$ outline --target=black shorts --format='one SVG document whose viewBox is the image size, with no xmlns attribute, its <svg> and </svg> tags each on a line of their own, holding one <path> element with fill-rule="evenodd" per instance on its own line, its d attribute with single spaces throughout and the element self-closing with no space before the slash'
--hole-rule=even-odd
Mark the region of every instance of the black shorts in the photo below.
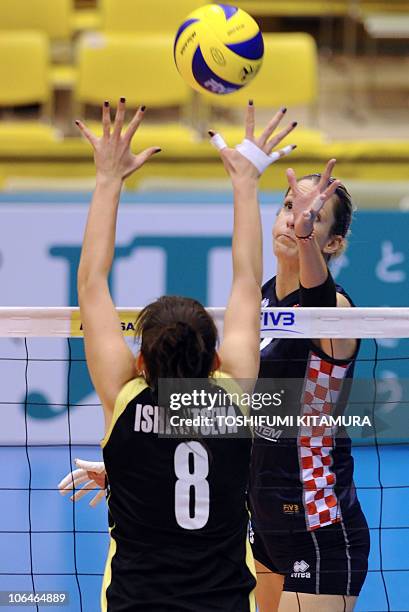
<svg viewBox="0 0 409 612">
<path fill-rule="evenodd" d="M 317 594 L 325 594 L 358 596 L 367 575 L 370 544 L 368 525 L 360 508 L 352 517 L 347 520 L 311 531 L 262 531 L 253 524 L 253 552 L 255 559 L 264 565 L 271 571 L 285 576 L 284 591 Z"/>
</svg>

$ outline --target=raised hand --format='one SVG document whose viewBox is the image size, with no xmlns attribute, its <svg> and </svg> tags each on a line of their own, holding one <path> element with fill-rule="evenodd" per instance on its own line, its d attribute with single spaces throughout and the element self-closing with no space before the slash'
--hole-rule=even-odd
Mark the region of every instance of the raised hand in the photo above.
<svg viewBox="0 0 409 612">
<path fill-rule="evenodd" d="M 82 121 L 77 120 L 76 124 L 93 147 L 97 174 L 97 178 L 102 178 L 110 180 L 124 180 L 143 165 L 151 156 L 161 151 L 159 147 L 151 147 L 136 155 L 132 154 L 131 147 L 132 139 L 144 117 L 145 107 L 141 106 L 136 112 L 124 134 L 123 129 L 126 107 L 125 98 L 121 98 L 118 104 L 115 120 L 111 125 L 110 106 L 108 101 L 104 102 L 102 110 L 102 119 L 103 133 L 100 138 L 93 134 Z"/>
<path fill-rule="evenodd" d="M 319 181 L 310 191 L 306 192 L 300 191 L 294 170 L 290 167 L 287 171 L 287 178 L 292 194 L 292 210 L 294 217 L 294 230 L 297 238 L 308 238 L 312 236 L 314 226 L 314 222 L 325 203 L 329 200 L 341 183 L 339 180 L 331 180 L 331 174 L 336 163 L 336 159 L 331 159 L 327 164 L 326 168 Z"/>
<path fill-rule="evenodd" d="M 255 138 L 255 111 L 253 102 L 249 101 L 246 112 L 245 127 L 245 140 L 234 149 L 228 147 L 221 135 L 209 130 L 213 144 L 218 148 L 225 167 L 233 182 L 249 179 L 257 179 L 269 165 L 295 149 L 297 145 L 289 145 L 277 151 L 273 151 L 281 141 L 296 127 L 297 123 L 293 122 L 273 136 L 276 129 L 285 115 L 286 109 L 282 109 L 276 113 L 267 125 L 259 138 Z"/>
</svg>

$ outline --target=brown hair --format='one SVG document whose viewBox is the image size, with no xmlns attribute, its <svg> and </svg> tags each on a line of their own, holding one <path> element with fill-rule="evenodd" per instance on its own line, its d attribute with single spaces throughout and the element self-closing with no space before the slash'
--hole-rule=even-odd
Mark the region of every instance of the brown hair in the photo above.
<svg viewBox="0 0 409 612">
<path fill-rule="evenodd" d="M 217 339 L 217 329 L 212 318 L 198 301 L 190 298 L 174 296 L 163 296 L 143 309 L 137 321 L 136 328 L 136 333 L 141 336 L 141 353 L 146 366 L 145 378 L 152 389 L 156 390 L 158 378 L 207 378 L 211 372 L 215 355 Z"/>
</svg>

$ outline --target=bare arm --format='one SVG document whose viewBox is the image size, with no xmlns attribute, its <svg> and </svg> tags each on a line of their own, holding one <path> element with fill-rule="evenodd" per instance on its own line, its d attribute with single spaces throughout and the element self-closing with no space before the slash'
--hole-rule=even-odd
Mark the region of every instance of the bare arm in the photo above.
<svg viewBox="0 0 409 612">
<path fill-rule="evenodd" d="M 294 226 L 295 236 L 307 236 L 313 232 L 315 219 L 326 201 L 331 198 L 340 182 L 336 181 L 329 184 L 328 181 L 337 160 L 333 159 L 328 162 L 320 181 L 312 191 L 306 194 L 299 193 L 294 172 L 290 169 L 286 172 L 293 195 Z M 307 289 L 320 286 L 325 282 L 328 276 L 328 267 L 317 241 L 313 237 L 308 240 L 298 240 L 299 266 L 299 276 L 300 284 Z M 326 339 L 316 340 L 317 345 L 328 355 L 338 359 L 348 359 L 353 356 L 357 344 L 355 339 Z M 348 301 L 342 294 L 336 293 L 336 307 L 351 307 Z"/>
<path fill-rule="evenodd" d="M 109 291 L 108 278 L 114 255 L 117 213 L 120 195 L 124 179 L 143 165 L 159 149 L 151 148 L 136 156 L 131 153 L 130 146 L 132 138 L 143 118 L 143 109 L 138 110 L 125 133 L 121 134 L 125 115 L 125 99 L 120 100 L 112 133 L 109 106 L 106 102 L 103 108 L 103 136 L 98 138 L 88 130 L 82 122 L 76 122 L 93 147 L 96 166 L 96 186 L 88 215 L 78 272 L 78 296 L 84 332 L 84 338 L 87 363 L 92 381 L 104 407 L 106 427 L 109 425 L 116 398 L 122 386 L 136 375 L 134 358 L 123 337 L 118 316 Z"/>
<path fill-rule="evenodd" d="M 232 247 L 233 267 L 233 282 L 224 320 L 224 328 L 223 341 L 219 351 L 223 370 L 239 379 L 252 379 L 257 377 L 259 365 L 260 321 L 261 287 L 262 277 L 262 235 L 260 215 L 257 192 L 257 182 L 250 180 L 234 186 L 234 223 Z"/>
<path fill-rule="evenodd" d="M 237 150 L 226 148 L 221 151 L 224 165 L 232 180 L 234 197 L 234 222 L 232 248 L 233 266 L 233 281 L 224 321 L 224 336 L 220 351 L 221 364 L 224 371 L 238 379 L 256 379 L 259 370 L 260 314 L 262 271 L 262 231 L 257 191 L 259 175 L 257 168 Z M 292 123 L 269 141 L 272 134 L 285 114 L 285 108 L 278 112 L 269 123 L 260 138 L 256 140 L 254 134 L 255 123 L 254 114 L 254 107 L 251 102 L 247 108 L 246 125 L 246 138 L 269 155 L 281 140 L 297 125 Z"/>
<path fill-rule="evenodd" d="M 300 242 L 299 249 L 300 275 L 300 282 L 303 287 L 309 288 L 318 286 L 325 282 L 328 274 L 327 265 L 315 240 L 314 239 L 307 242 Z M 357 343 L 355 339 L 334 339 L 324 338 L 316 341 L 322 350 L 328 355 L 337 359 L 348 359 L 352 357 L 356 349 Z M 341 293 L 336 293 L 337 307 L 349 307 L 351 306 L 347 299 Z"/>
</svg>

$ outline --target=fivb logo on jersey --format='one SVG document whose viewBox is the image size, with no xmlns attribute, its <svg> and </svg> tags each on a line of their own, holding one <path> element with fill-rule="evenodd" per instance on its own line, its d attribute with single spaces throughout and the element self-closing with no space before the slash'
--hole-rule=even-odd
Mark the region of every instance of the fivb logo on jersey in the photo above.
<svg viewBox="0 0 409 612">
<path fill-rule="evenodd" d="M 263 327 L 271 326 L 276 328 L 280 326 L 287 327 L 291 327 L 295 325 L 295 313 L 292 311 L 282 311 L 278 312 L 261 312 L 261 323 Z M 264 298 L 261 303 L 261 308 L 268 308 L 269 304 L 268 298 Z"/>
<path fill-rule="evenodd" d="M 268 298 L 264 298 L 261 302 L 261 307 L 263 310 L 260 315 L 261 334 L 265 339 L 265 343 L 261 345 L 261 350 L 270 343 L 274 337 L 279 337 L 281 331 L 291 335 L 285 337 L 300 336 L 308 337 L 310 330 L 310 320 L 306 317 L 301 317 L 297 309 L 292 308 L 287 310 L 279 309 L 278 313 L 276 309 L 267 311 L 265 309 L 269 308 L 270 304 Z"/>
</svg>

